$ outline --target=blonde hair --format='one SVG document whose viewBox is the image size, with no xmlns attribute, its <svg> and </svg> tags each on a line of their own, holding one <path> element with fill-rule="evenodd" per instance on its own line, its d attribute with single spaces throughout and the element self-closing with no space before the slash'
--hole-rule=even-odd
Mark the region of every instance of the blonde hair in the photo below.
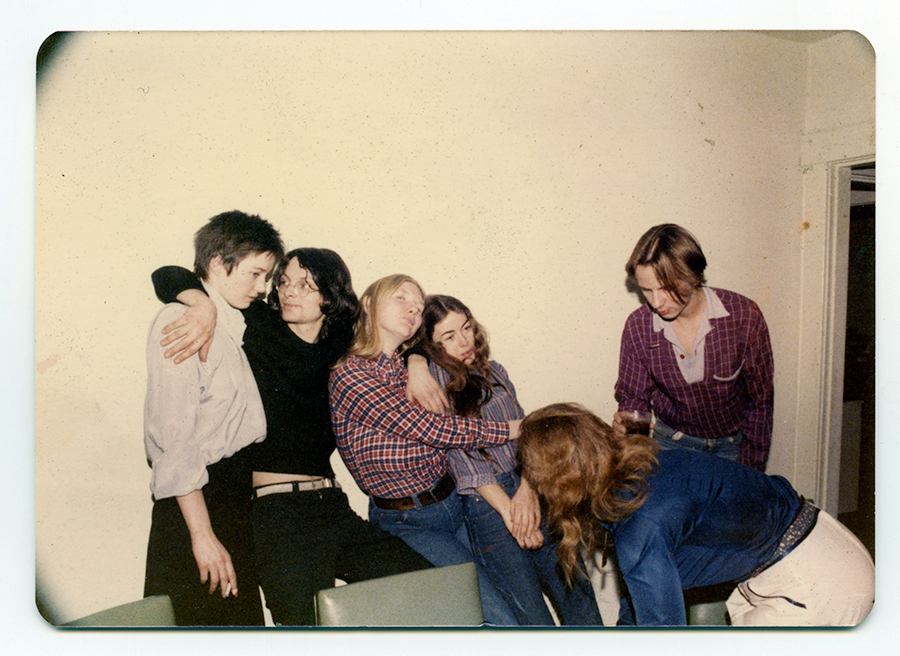
<svg viewBox="0 0 900 656">
<path fill-rule="evenodd" d="M 378 308 L 381 301 L 392 294 L 404 283 L 410 283 L 416 286 L 424 298 L 424 293 L 420 285 L 410 276 L 403 274 L 394 274 L 382 278 L 371 284 L 360 297 L 360 313 L 356 324 L 354 338 L 347 355 L 356 355 L 369 359 L 375 359 L 382 353 L 383 342 L 379 325 Z M 409 343 L 404 343 L 401 348 L 405 347 Z M 408 341 L 415 340 L 415 336 Z"/>
<path fill-rule="evenodd" d="M 650 436 L 630 434 L 621 439 L 616 438 L 612 429 L 607 423 L 580 405 L 572 403 L 559 403 L 534 411 L 523 420 L 518 445 L 518 456 L 523 475 L 546 502 L 549 524 L 560 537 L 558 552 L 560 562 L 570 584 L 575 572 L 579 570 L 579 552 L 582 547 L 593 553 L 597 546 L 597 521 L 619 521 L 628 517 L 644 503 L 647 494 L 646 479 L 657 465 L 657 445 Z"/>
</svg>

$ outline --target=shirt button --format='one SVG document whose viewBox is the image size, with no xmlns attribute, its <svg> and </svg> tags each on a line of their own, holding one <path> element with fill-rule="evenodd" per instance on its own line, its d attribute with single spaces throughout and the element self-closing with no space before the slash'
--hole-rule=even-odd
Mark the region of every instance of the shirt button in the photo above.
<svg viewBox="0 0 900 656">
<path fill-rule="evenodd" d="M 686 358 L 685 357 L 685 355 L 684 354 L 680 354 L 680 356 L 678 356 L 682 359 Z"/>
</svg>

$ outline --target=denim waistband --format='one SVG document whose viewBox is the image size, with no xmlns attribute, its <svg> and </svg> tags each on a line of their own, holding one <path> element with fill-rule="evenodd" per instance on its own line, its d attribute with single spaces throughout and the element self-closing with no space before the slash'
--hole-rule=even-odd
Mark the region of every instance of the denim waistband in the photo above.
<svg viewBox="0 0 900 656">
<path fill-rule="evenodd" d="M 658 435 L 674 441 L 677 441 L 683 438 L 688 438 L 689 440 L 705 442 L 711 447 L 724 440 L 734 439 L 742 436 L 740 432 L 715 438 L 702 438 L 679 431 L 672 428 L 660 420 L 656 418 L 652 431 L 654 438 Z"/>
</svg>

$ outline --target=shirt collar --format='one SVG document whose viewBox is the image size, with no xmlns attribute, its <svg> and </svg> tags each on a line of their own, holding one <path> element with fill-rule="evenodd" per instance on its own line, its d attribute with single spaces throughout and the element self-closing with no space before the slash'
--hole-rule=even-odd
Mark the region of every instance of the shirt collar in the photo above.
<svg viewBox="0 0 900 656">
<path fill-rule="evenodd" d="M 703 339 L 712 329 L 710 320 L 730 316 L 728 312 L 719 298 L 712 289 L 706 286 L 700 287 L 705 296 L 705 305 L 704 314 L 698 327 L 695 344 Z M 652 327 L 655 332 L 663 331 L 664 337 L 673 344 L 680 345 L 671 323 L 663 320 L 659 315 L 652 311 Z"/>
<path fill-rule="evenodd" d="M 214 302 L 217 310 L 217 316 L 216 323 L 217 329 L 224 329 L 235 341 L 238 345 L 243 345 L 243 337 L 246 326 L 243 315 L 240 311 L 232 306 L 210 285 L 206 281 L 202 281 L 203 286 L 210 299 Z"/>
</svg>

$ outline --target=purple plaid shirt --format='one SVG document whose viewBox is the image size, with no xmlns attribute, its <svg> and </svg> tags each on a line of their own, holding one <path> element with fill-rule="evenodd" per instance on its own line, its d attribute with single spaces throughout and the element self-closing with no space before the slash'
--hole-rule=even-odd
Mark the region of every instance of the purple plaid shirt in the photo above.
<svg viewBox="0 0 900 656">
<path fill-rule="evenodd" d="M 329 384 L 332 418 L 338 450 L 349 471 L 365 493 L 385 498 L 399 498 L 430 490 L 448 472 L 448 449 L 491 446 L 504 443 L 509 435 L 509 424 L 431 413 L 407 401 L 405 391 L 408 375 L 400 357 L 380 355 L 375 361 L 353 355 L 332 373 Z"/>
<path fill-rule="evenodd" d="M 516 440 L 484 450 L 484 453 L 470 449 L 454 449 L 449 452 L 449 461 L 450 469 L 456 481 L 459 494 L 475 494 L 477 487 L 496 483 L 496 473 L 506 473 L 514 471 L 516 467 Z M 481 407 L 481 414 L 484 419 L 496 421 L 508 421 L 525 418 L 525 413 L 517 401 L 515 389 L 504 367 L 495 361 L 489 361 L 495 381 L 501 383 L 503 387 L 493 386 L 491 399 Z M 450 381 L 450 374 L 434 362 L 429 362 L 430 373 L 444 389 Z M 490 455 L 490 461 L 485 455 Z"/>
<path fill-rule="evenodd" d="M 727 311 L 729 316 L 710 319 L 711 331 L 706 335 L 703 379 L 695 383 L 686 382 L 677 362 L 675 350 L 660 331 L 653 331 L 653 312 L 646 304 L 632 313 L 626 321 L 621 344 L 619 374 L 615 389 L 620 411 L 654 411 L 659 419 L 676 430 L 705 439 L 719 438 L 739 431 L 743 434 L 738 461 L 762 471 L 769 452 L 773 422 L 773 357 L 767 326 L 759 308 L 752 300 L 731 291 L 712 289 Z"/>
</svg>

